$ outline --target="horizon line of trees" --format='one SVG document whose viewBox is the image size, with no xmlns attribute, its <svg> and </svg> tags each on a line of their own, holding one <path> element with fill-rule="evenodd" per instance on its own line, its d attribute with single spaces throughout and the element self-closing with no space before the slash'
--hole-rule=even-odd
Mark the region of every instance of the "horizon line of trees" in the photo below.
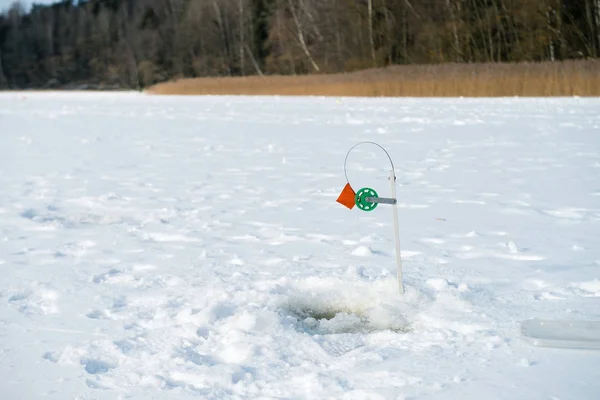
<svg viewBox="0 0 600 400">
<path fill-rule="evenodd" d="M 108 88 L 141 88 L 171 79 L 187 77 L 325 73 L 344 72 L 396 64 L 412 64 L 541 61 L 593 58 L 600 57 L 600 0 L 78 0 L 63 0 L 51 5 L 33 5 L 28 12 L 19 2 L 0 15 L 0 89 L 59 87 L 91 85 Z"/>
</svg>

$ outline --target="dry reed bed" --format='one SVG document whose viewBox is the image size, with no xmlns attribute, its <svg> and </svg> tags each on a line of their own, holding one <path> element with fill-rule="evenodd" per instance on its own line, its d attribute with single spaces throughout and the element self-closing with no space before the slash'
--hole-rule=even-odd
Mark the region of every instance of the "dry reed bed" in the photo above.
<svg viewBox="0 0 600 400">
<path fill-rule="evenodd" d="M 396 66 L 339 74 L 325 74 L 285 76 L 217 77 L 185 79 L 162 83 L 147 89 L 147 93 L 165 95 L 299 95 L 336 96 L 385 97 L 494 97 L 517 96 L 600 96 L 600 61 L 594 60 L 536 63 L 470 64 L 453 64 Z"/>
</svg>

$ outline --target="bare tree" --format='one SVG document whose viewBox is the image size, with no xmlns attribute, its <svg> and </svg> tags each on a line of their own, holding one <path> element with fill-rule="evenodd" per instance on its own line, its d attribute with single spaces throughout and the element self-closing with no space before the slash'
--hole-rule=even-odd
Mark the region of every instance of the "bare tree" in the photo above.
<svg viewBox="0 0 600 400">
<path fill-rule="evenodd" d="M 300 22 L 296 8 L 293 0 L 288 0 L 289 8 L 291 15 L 297 31 L 297 38 L 302 50 L 306 56 L 315 71 L 319 72 L 320 68 L 314 60 L 308 47 L 306 43 L 305 36 L 303 30 L 303 26 Z M 301 4 L 305 0 L 296 0 Z"/>
</svg>

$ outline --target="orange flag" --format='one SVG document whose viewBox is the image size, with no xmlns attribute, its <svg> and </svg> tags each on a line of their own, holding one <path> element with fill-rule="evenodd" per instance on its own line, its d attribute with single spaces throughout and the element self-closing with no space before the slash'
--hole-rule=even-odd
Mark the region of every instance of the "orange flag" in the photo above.
<svg viewBox="0 0 600 400">
<path fill-rule="evenodd" d="M 356 193 L 354 191 L 351 187 L 349 183 L 347 183 L 340 194 L 336 201 L 350 209 L 352 209 L 355 205 L 355 197 Z"/>
</svg>

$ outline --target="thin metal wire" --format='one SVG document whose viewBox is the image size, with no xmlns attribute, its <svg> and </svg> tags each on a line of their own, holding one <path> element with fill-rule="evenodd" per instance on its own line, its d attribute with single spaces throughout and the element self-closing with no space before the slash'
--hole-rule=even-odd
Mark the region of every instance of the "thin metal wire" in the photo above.
<svg viewBox="0 0 600 400">
<path fill-rule="evenodd" d="M 388 158 L 390 162 L 393 171 L 395 171 L 394 167 L 393 162 L 388 152 L 382 146 L 377 143 L 370 141 L 363 141 L 365 142 L 360 142 L 356 144 L 347 152 L 344 163 L 344 172 L 347 183 L 349 184 L 349 181 L 347 173 L 347 165 L 346 167 L 348 157 L 351 151 L 358 146 L 364 144 L 372 144 L 379 147 L 380 148 L 384 151 Z"/>
</svg>

